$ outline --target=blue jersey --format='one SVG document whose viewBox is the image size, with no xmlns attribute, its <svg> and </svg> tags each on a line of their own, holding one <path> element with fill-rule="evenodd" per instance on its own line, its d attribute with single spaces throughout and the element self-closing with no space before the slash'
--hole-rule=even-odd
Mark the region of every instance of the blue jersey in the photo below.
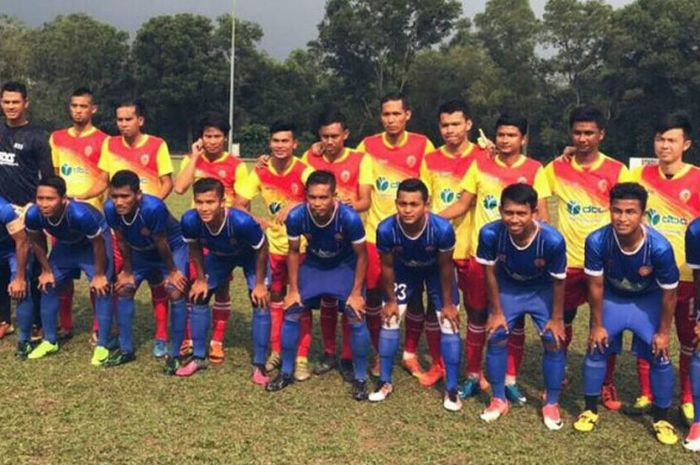
<svg viewBox="0 0 700 465">
<path fill-rule="evenodd" d="M 111 199 L 104 204 L 104 211 L 107 222 L 112 229 L 121 232 L 132 249 L 139 251 L 155 250 L 153 235 L 166 235 L 170 248 L 174 250 L 179 247 L 185 247 L 179 223 L 170 213 L 162 200 L 154 196 L 143 194 L 140 203 L 134 216 L 131 220 L 127 220 L 118 214 Z"/>
<path fill-rule="evenodd" d="M 697 218 L 691 222 L 686 231 L 685 236 L 685 245 L 686 263 L 690 269 L 695 270 L 700 269 L 700 218 Z"/>
<path fill-rule="evenodd" d="M 679 272 L 675 259 L 672 247 L 668 240 L 651 227 L 644 226 L 644 238 L 637 250 L 629 252 L 623 251 L 611 224 L 594 231 L 588 236 L 585 245 L 585 274 L 592 276 L 604 276 L 606 286 L 610 286 L 616 292 L 623 295 L 639 295 L 656 291 L 660 288 L 671 289 L 677 287 L 679 279 Z"/>
<path fill-rule="evenodd" d="M 498 220 L 485 225 L 480 231 L 476 259 L 481 264 L 495 266 L 498 280 L 505 283 L 536 288 L 546 287 L 552 283 L 552 279 L 566 279 L 566 247 L 564 238 L 555 228 L 543 223 L 538 223 L 538 230 L 528 245 L 521 247 L 515 244 L 503 221 Z"/>
<path fill-rule="evenodd" d="M 103 214 L 89 204 L 77 201 L 67 201 L 62 215 L 55 223 L 49 218 L 43 216 L 38 206 L 33 204 L 26 213 L 25 222 L 25 227 L 28 232 L 36 232 L 45 230 L 59 242 L 65 244 L 79 246 L 86 246 L 90 245 L 90 239 L 94 238 L 108 229 Z"/>
<path fill-rule="evenodd" d="M 391 216 L 380 223 L 377 229 L 377 248 L 380 253 L 393 255 L 395 262 L 405 267 L 412 268 L 433 266 L 437 264 L 438 252 L 445 252 L 454 249 L 455 243 L 455 236 L 453 228 L 449 221 L 432 213 L 428 213 L 423 230 L 414 237 L 409 237 L 401 227 L 398 215 Z"/>
<path fill-rule="evenodd" d="M 185 242 L 199 242 L 201 246 L 206 248 L 216 255 L 235 257 L 249 257 L 264 244 L 265 236 L 259 224 L 247 213 L 238 209 L 232 208 L 227 210 L 224 221 L 218 231 L 211 231 L 207 225 L 200 218 L 196 210 L 190 208 L 182 217 L 181 222 L 182 232 Z"/>
<path fill-rule="evenodd" d="M 355 259 L 353 244 L 358 244 L 365 241 L 365 233 L 361 218 L 351 207 L 338 203 L 329 221 L 322 225 L 317 223 L 312 216 L 306 203 L 294 207 L 289 214 L 285 223 L 289 240 L 299 240 L 302 235 L 308 242 L 305 264 L 318 268 L 329 269 L 337 267 L 341 262 Z"/>
<path fill-rule="evenodd" d="M 15 231 L 16 225 L 19 223 L 13 223 L 18 221 L 19 217 L 12 204 L 2 197 L 0 197 L 0 251 L 5 252 L 10 250 L 14 250 L 14 242 L 11 237 L 11 233 Z"/>
</svg>

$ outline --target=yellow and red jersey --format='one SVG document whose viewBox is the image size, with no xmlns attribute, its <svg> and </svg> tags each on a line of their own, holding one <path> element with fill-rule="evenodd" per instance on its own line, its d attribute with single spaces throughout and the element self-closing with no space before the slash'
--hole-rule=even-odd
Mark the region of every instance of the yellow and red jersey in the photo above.
<svg viewBox="0 0 700 465">
<path fill-rule="evenodd" d="M 256 167 L 237 188 L 237 194 L 250 201 L 258 195 L 262 196 L 271 224 L 265 231 L 270 247 L 270 253 L 284 255 L 288 254 L 288 240 L 285 226 L 273 223 L 274 216 L 290 202 L 303 202 L 305 198 L 305 190 L 304 185 L 309 175 L 313 172 L 311 168 L 297 158 L 293 158 L 292 164 L 282 173 L 278 173 L 274 168 L 271 161 L 267 166 Z"/>
<path fill-rule="evenodd" d="M 98 166 L 101 156 L 102 146 L 108 135 L 98 129 L 93 127 L 86 131 L 79 133 L 78 134 L 73 127 L 52 132 L 49 141 L 53 165 L 61 177 L 66 181 L 67 195 L 71 197 L 85 193 L 100 178 L 100 171 Z M 100 196 L 86 201 L 101 211 L 104 198 Z"/>
<path fill-rule="evenodd" d="M 462 153 L 452 155 L 446 151 L 444 146 L 426 155 L 425 162 L 430 183 L 429 187 L 432 193 L 431 200 L 431 208 L 433 212 L 438 213 L 444 210 L 457 200 L 461 191 L 460 184 L 474 161 L 488 156 L 487 152 L 474 144 L 470 143 Z M 452 221 L 456 236 L 456 243 L 454 251 L 454 259 L 459 260 L 469 258 L 469 251 L 471 239 L 471 229 L 473 221 L 473 208 L 466 214 Z"/>
<path fill-rule="evenodd" d="M 349 197 L 356 198 L 358 194 L 358 190 L 361 171 L 371 169 L 371 161 L 362 152 L 345 148 L 343 154 L 332 162 L 323 156 L 315 154 L 311 154 L 309 150 L 305 152 L 301 159 L 302 161 L 315 170 L 325 170 L 333 173 L 336 179 L 337 191 L 342 197 Z"/>
<path fill-rule="evenodd" d="M 378 134 L 365 138 L 357 148 L 358 151 L 366 153 L 367 157 L 370 161 L 370 166 L 361 172 L 359 183 L 373 186 L 371 203 L 366 223 L 367 242 L 376 244 L 376 230 L 379 223 L 396 212 L 395 203 L 397 189 L 400 182 L 409 178 L 420 178 L 429 186 L 429 180 L 424 159 L 425 155 L 435 150 L 429 139 L 423 135 L 405 132 L 398 144 L 393 145 L 389 142 L 385 133 Z"/>
<path fill-rule="evenodd" d="M 469 247 L 469 255 L 473 257 L 476 253 L 479 231 L 485 225 L 500 218 L 499 207 L 501 194 L 504 188 L 515 183 L 525 183 L 530 185 L 537 191 L 539 200 L 551 196 L 551 191 L 545 175 L 543 165 L 539 162 L 522 154 L 510 167 L 497 157 L 483 157 L 472 164 L 459 186 L 461 190 L 476 196 L 473 215 L 474 219 Z"/>
<path fill-rule="evenodd" d="M 139 175 L 141 183 L 141 189 L 144 193 L 156 196 L 160 195 L 161 183 L 160 177 L 173 173 L 173 167 L 168 147 L 165 141 L 158 137 L 144 134 L 138 144 L 134 146 L 128 145 L 122 136 L 116 136 L 108 137 L 103 144 L 102 153 L 98 166 L 101 170 L 107 172 L 110 178 L 117 172 L 121 170 L 130 170 Z"/>
<path fill-rule="evenodd" d="M 609 205 L 609 191 L 615 184 L 630 180 L 629 170 L 621 163 L 601 153 L 596 161 L 589 166 L 582 166 L 572 157 L 560 156 L 546 166 L 545 171 L 553 194 L 557 200 L 557 215 L 558 229 L 565 238 L 567 245 L 567 266 L 574 268 L 584 268 L 584 248 L 586 237 L 592 232 L 610 222 Z"/>
<path fill-rule="evenodd" d="M 207 177 L 214 178 L 222 182 L 224 186 L 225 202 L 227 207 L 232 207 L 236 191 L 236 183 L 240 182 L 246 178 L 248 172 L 244 162 L 237 157 L 227 152 L 223 152 L 216 160 L 210 160 L 205 156 L 200 156 L 196 163 L 194 174 L 194 181 Z M 181 171 L 191 163 L 191 155 L 189 154 L 183 158 L 180 169 Z"/>
<path fill-rule="evenodd" d="M 657 165 L 648 165 L 640 167 L 632 171 L 631 176 L 632 180 L 641 184 L 649 192 L 645 222 L 663 234 L 671 243 L 681 275 L 681 281 L 692 282 L 693 278 L 692 272 L 686 264 L 685 249 L 685 233 L 689 224 L 700 215 L 700 168 L 685 163 L 682 170 L 669 179 L 663 174 Z"/>
</svg>

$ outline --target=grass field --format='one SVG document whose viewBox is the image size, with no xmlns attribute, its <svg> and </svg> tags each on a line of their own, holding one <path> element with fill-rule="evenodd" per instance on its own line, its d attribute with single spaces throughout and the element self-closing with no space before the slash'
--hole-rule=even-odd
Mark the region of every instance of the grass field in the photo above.
<svg viewBox="0 0 700 465">
<path fill-rule="evenodd" d="M 694 457 L 679 445 L 671 447 L 658 445 L 650 432 L 650 418 L 636 419 L 603 410 L 598 430 L 589 434 L 576 433 L 570 425 L 582 406 L 580 369 L 588 314 L 581 311 L 569 360 L 571 387 L 564 392 L 561 404 L 566 427 L 558 432 L 548 432 L 539 418 L 538 392 L 541 385 L 541 348 L 530 325 L 521 383 L 528 395 L 528 406 L 514 409 L 497 423 L 486 425 L 477 418 L 487 399 L 471 399 L 460 413 L 452 414 L 442 409 L 439 389 L 425 389 L 397 367 L 394 395 L 380 405 L 353 402 L 349 388 L 335 372 L 271 395 L 250 382 L 250 311 L 240 274 L 236 274 L 232 291 L 234 310 L 226 340 L 227 362 L 186 380 L 162 375 L 162 363 L 151 358 L 153 323 L 147 289 L 139 291 L 136 324 L 137 362 L 113 369 L 97 369 L 89 365 L 91 350 L 87 343 L 92 322 L 84 281 L 77 286 L 75 307 L 77 334 L 56 356 L 36 361 L 18 361 L 13 355 L 16 339 L 13 335 L 0 342 L 0 396 L 3 408 L 0 424 L 0 464 L 94 464 L 229 463 L 478 464 L 572 464 L 667 464 L 700 463 L 700 455 Z M 636 393 L 633 358 L 625 355 L 618 363 L 618 385 L 624 400 L 632 400 Z M 169 204 L 177 216 L 189 205 L 189 197 L 171 196 Z M 320 337 L 315 323 L 312 360 L 320 354 Z M 680 424 L 674 403 L 672 423 Z M 685 435 L 688 429 L 679 426 L 679 433 Z"/>
</svg>

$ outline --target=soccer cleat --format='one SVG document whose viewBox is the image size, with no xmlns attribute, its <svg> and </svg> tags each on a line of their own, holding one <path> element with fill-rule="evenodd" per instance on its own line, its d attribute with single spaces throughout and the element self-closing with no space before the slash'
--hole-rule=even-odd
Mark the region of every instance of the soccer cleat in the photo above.
<svg viewBox="0 0 700 465">
<path fill-rule="evenodd" d="M 184 359 L 185 358 L 191 356 L 193 353 L 193 341 L 190 339 L 184 339 L 180 347 L 179 352 L 180 357 Z"/>
<path fill-rule="evenodd" d="M 57 333 L 57 337 L 58 341 L 64 342 L 69 340 L 73 338 L 74 335 L 72 329 L 59 329 Z"/>
<path fill-rule="evenodd" d="M 108 367 L 114 367 L 128 363 L 134 361 L 136 358 L 134 352 L 123 352 L 120 350 L 116 350 L 103 364 L 103 366 Z"/>
<path fill-rule="evenodd" d="M 281 357 L 279 352 L 273 352 L 269 355 L 265 364 L 265 369 L 268 373 L 274 370 L 279 368 L 281 364 Z"/>
<path fill-rule="evenodd" d="M 108 359 L 109 355 L 109 351 L 106 347 L 100 346 L 96 346 L 93 353 L 91 360 L 91 365 L 96 366 L 102 366 L 104 362 Z"/>
<path fill-rule="evenodd" d="M 338 366 L 337 358 L 333 355 L 325 353 L 321 355 L 319 362 L 315 366 L 313 370 L 313 374 L 319 376 L 323 375 L 337 368 Z"/>
<path fill-rule="evenodd" d="M 593 431 L 594 428 L 599 419 L 599 414 L 595 413 L 590 410 L 586 410 L 579 414 L 577 420 L 573 424 L 574 429 L 581 432 L 588 432 Z"/>
<path fill-rule="evenodd" d="M 352 360 L 348 359 L 340 359 L 339 369 L 341 376 L 345 382 L 351 383 L 354 379 L 354 368 Z"/>
<path fill-rule="evenodd" d="M 166 359 L 163 370 L 164 374 L 171 376 L 175 375 L 178 369 L 181 368 L 181 363 L 179 358 L 175 357 L 167 356 Z"/>
<path fill-rule="evenodd" d="M 367 382 L 364 380 L 353 380 L 353 389 L 352 396 L 354 400 L 359 401 L 363 401 L 368 399 Z"/>
<path fill-rule="evenodd" d="M 696 452 L 700 451 L 700 422 L 692 424 L 690 428 L 689 432 L 687 436 L 683 442 L 683 447 L 691 451 Z"/>
<path fill-rule="evenodd" d="M 445 369 L 439 364 L 434 363 L 426 373 L 419 379 L 419 383 L 423 386 L 428 387 L 432 386 L 440 381 L 444 378 L 445 374 Z"/>
<path fill-rule="evenodd" d="M 275 379 L 267 383 L 265 386 L 266 391 L 270 392 L 274 392 L 279 391 L 294 383 L 294 379 L 291 375 L 287 375 L 283 373 L 279 373 Z"/>
<path fill-rule="evenodd" d="M 515 384 L 510 384 L 505 386 L 505 390 L 506 398 L 512 406 L 522 406 L 527 402 L 527 398 L 523 395 L 519 388 L 517 384 L 513 383 Z"/>
<path fill-rule="evenodd" d="M 486 422 L 492 422 L 496 420 L 507 413 L 509 409 L 509 405 L 507 400 L 500 399 L 493 396 L 489 405 L 480 415 L 481 419 Z"/>
<path fill-rule="evenodd" d="M 175 375 L 179 377 L 187 377 L 191 376 L 197 372 L 203 370 L 207 368 L 207 363 L 205 359 L 195 357 L 191 359 L 188 363 L 181 367 L 176 370 Z"/>
<path fill-rule="evenodd" d="M 695 413 L 694 410 L 694 406 L 692 402 L 682 403 L 679 407 L 680 415 L 682 419 L 687 426 L 691 426 L 694 422 L 694 417 Z"/>
<path fill-rule="evenodd" d="M 542 409 L 543 422 L 548 429 L 554 431 L 559 430 L 563 427 L 563 422 L 560 415 L 559 408 L 558 404 L 545 404 Z"/>
<path fill-rule="evenodd" d="M 612 383 L 608 384 L 605 384 L 602 386 L 601 393 L 602 402 L 605 408 L 609 410 L 616 411 L 622 408 L 622 404 L 617 393 L 616 386 Z"/>
<path fill-rule="evenodd" d="M 31 331 L 30 342 L 40 342 L 43 338 L 43 331 L 42 329 L 35 326 L 33 326 Z"/>
<path fill-rule="evenodd" d="M 32 350 L 32 346 L 30 342 L 26 341 L 22 342 L 18 342 L 17 347 L 15 353 L 16 357 L 20 358 L 21 359 L 26 359 L 31 352 Z"/>
<path fill-rule="evenodd" d="M 55 354 L 59 349 L 58 343 L 53 344 L 48 341 L 44 340 L 37 346 L 31 351 L 27 357 L 29 359 L 39 359 L 44 357 L 48 355 Z"/>
<path fill-rule="evenodd" d="M 420 363 L 417 356 L 413 356 L 408 358 L 404 358 L 402 361 L 402 367 L 409 373 L 416 378 L 421 379 L 425 374 L 425 373 Z"/>
<path fill-rule="evenodd" d="M 443 403 L 443 407 L 447 410 L 451 412 L 459 412 L 462 408 L 462 403 L 457 390 L 452 390 L 445 393 Z"/>
<path fill-rule="evenodd" d="M 252 376 L 252 382 L 255 384 L 262 385 L 264 386 L 270 382 L 270 377 L 266 374 L 264 366 L 255 366 Z"/>
<path fill-rule="evenodd" d="M 478 395 L 481 391 L 478 377 L 468 376 L 464 381 L 459 391 L 459 395 L 462 400 Z"/>
<path fill-rule="evenodd" d="M 155 340 L 154 346 L 152 352 L 153 356 L 156 358 L 161 358 L 165 357 L 168 353 L 168 346 L 167 341 L 161 340 Z"/>
<path fill-rule="evenodd" d="M 388 383 L 382 383 L 376 391 L 368 395 L 368 400 L 371 402 L 379 402 L 383 401 L 393 392 L 393 388 L 392 384 Z"/>
<path fill-rule="evenodd" d="M 652 406 L 652 402 L 650 398 L 645 395 L 640 395 L 635 401 L 633 405 L 629 406 L 625 409 L 625 413 L 632 416 L 638 416 L 646 414 L 650 412 Z"/>
<path fill-rule="evenodd" d="M 217 341 L 210 341 L 210 349 L 208 358 L 209 362 L 213 365 L 220 365 L 224 363 L 225 359 L 225 355 L 222 343 Z"/>
<path fill-rule="evenodd" d="M 2 339 L 6 336 L 14 333 L 14 328 L 12 324 L 7 322 L 0 322 L 0 339 Z"/>
<path fill-rule="evenodd" d="M 302 382 L 310 379 L 311 375 L 308 364 L 308 359 L 305 357 L 297 357 L 295 362 L 294 379 L 297 381 Z"/>
<path fill-rule="evenodd" d="M 673 445 L 677 443 L 679 439 L 674 427 L 666 420 L 661 420 L 653 423 L 653 427 L 657 440 L 661 443 L 667 445 Z"/>
<path fill-rule="evenodd" d="M 377 355 L 375 359 L 374 365 L 372 367 L 370 373 L 373 377 L 379 377 L 381 373 L 381 360 L 379 356 Z"/>
</svg>

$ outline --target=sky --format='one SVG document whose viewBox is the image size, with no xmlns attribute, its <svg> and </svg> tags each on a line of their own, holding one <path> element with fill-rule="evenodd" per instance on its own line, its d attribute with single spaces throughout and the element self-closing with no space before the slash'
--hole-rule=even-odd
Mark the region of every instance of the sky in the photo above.
<svg viewBox="0 0 700 465">
<path fill-rule="evenodd" d="M 31 26 L 38 26 L 53 19 L 56 15 L 65 15 L 77 12 L 84 12 L 101 21 L 110 23 L 119 29 L 126 30 L 132 39 L 141 24 L 151 17 L 185 12 L 201 14 L 214 18 L 231 10 L 233 0 L 121 0 L 115 1 L 93 0 L 0 0 L 0 13 L 16 17 Z M 264 36 L 259 46 L 275 59 L 285 59 L 293 49 L 304 47 L 308 41 L 315 39 L 317 34 L 317 26 L 323 16 L 325 0 L 235 0 L 237 17 L 258 23 L 263 27 Z M 486 0 L 462 0 L 464 15 L 470 17 L 483 10 Z M 531 0 L 532 8 L 538 16 L 542 13 L 547 0 Z M 608 4 L 618 7 L 629 3 L 633 0 L 607 0 Z"/>
</svg>

